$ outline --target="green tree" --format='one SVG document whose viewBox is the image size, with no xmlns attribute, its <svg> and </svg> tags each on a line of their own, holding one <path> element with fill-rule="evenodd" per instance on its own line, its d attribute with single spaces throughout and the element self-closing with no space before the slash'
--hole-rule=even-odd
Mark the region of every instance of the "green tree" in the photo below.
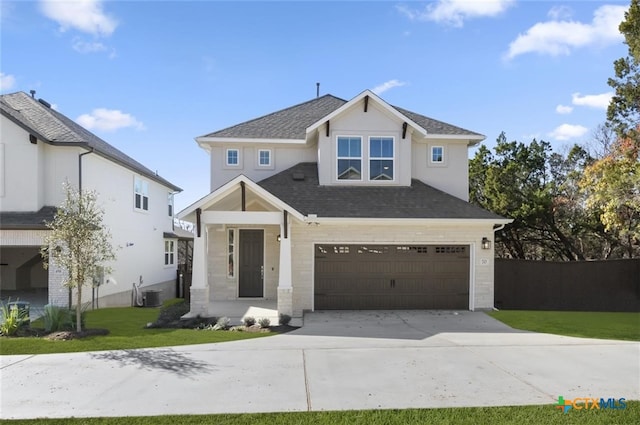
<svg viewBox="0 0 640 425">
<path fill-rule="evenodd" d="M 58 208 L 53 221 L 45 224 L 50 230 L 41 249 L 45 267 L 49 267 L 52 263 L 66 271 L 66 275 L 63 285 L 76 291 L 76 331 L 81 332 L 81 320 L 82 286 L 91 285 L 93 277 L 103 268 L 107 273 L 110 269 L 104 264 L 115 259 L 115 254 L 110 242 L 111 236 L 109 230 L 103 225 L 103 218 L 104 212 L 97 206 L 97 193 L 92 191 L 85 191 L 81 193 L 66 182 L 64 186 L 66 197 L 62 204 Z"/>
<path fill-rule="evenodd" d="M 607 233 L 617 240 L 624 249 L 625 255 L 631 258 L 639 255 L 640 227 L 640 147 L 629 138 L 618 141 L 614 146 L 611 153 L 587 167 L 580 184 L 587 196 L 586 203 L 587 207 L 598 215 Z"/>
<path fill-rule="evenodd" d="M 635 145 L 640 145 L 640 130 L 639 126 L 640 120 L 640 0 L 632 0 L 629 9 L 625 14 L 625 19 L 619 26 L 620 32 L 625 36 L 625 43 L 628 47 L 628 56 L 614 61 L 615 78 L 610 78 L 607 83 L 616 91 L 608 107 L 607 114 L 608 124 L 614 128 L 619 138 L 630 138 Z"/>
</svg>

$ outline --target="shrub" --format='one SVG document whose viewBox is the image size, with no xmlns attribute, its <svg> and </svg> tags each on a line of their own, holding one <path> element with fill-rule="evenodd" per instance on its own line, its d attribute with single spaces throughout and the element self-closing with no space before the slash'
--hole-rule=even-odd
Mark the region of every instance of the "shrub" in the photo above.
<svg viewBox="0 0 640 425">
<path fill-rule="evenodd" d="M 55 332 L 65 330 L 72 330 L 74 325 L 75 313 L 72 314 L 72 311 L 66 308 L 61 307 L 49 304 L 44 306 L 44 316 L 43 316 L 45 331 L 48 332 Z M 81 319 L 82 322 L 85 321 Z"/>
<path fill-rule="evenodd" d="M 20 327 L 27 320 L 27 311 L 20 309 L 16 306 L 9 306 L 8 301 L 6 304 L 2 303 L 0 308 L 2 317 L 0 324 L 0 334 L 6 336 L 14 336 Z"/>
<path fill-rule="evenodd" d="M 243 322 L 246 327 L 250 327 L 256 324 L 256 319 L 253 317 L 249 316 L 243 318 Z"/>
<path fill-rule="evenodd" d="M 285 326 L 287 326 L 290 322 L 292 317 L 286 314 L 280 314 L 279 317 L 279 324 Z"/>
<path fill-rule="evenodd" d="M 264 317 L 260 319 L 259 318 L 258 324 L 259 324 L 261 328 L 268 328 L 270 325 L 270 319 L 265 317 Z"/>
<path fill-rule="evenodd" d="M 230 325 L 230 319 L 227 317 L 221 317 L 212 328 L 214 330 L 225 330 L 229 329 Z"/>
</svg>

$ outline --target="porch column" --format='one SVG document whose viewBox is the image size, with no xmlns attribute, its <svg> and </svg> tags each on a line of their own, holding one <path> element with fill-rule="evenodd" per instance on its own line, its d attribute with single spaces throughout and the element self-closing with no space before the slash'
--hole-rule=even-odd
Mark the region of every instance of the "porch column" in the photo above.
<svg viewBox="0 0 640 425">
<path fill-rule="evenodd" d="M 280 232 L 281 236 L 280 245 L 279 268 L 279 280 L 277 292 L 277 309 L 280 314 L 293 315 L 292 285 L 291 254 L 291 236 L 288 215 L 285 210 L 283 222 L 280 225 Z"/>
<path fill-rule="evenodd" d="M 207 271 L 207 258 L 208 254 L 207 243 L 207 226 L 203 225 L 200 234 L 194 238 L 193 253 L 192 276 L 192 284 L 190 290 L 191 301 L 190 302 L 190 315 L 194 317 L 198 315 L 205 317 L 208 315 L 209 299 L 209 287 Z"/>
</svg>

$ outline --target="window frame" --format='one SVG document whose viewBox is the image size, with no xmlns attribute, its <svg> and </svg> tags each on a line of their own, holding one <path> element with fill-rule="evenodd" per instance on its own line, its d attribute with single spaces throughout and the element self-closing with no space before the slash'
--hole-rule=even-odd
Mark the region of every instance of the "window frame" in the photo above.
<svg viewBox="0 0 640 425">
<path fill-rule="evenodd" d="M 375 182 L 379 183 L 384 182 L 393 182 L 396 180 L 395 153 L 396 149 L 395 148 L 396 140 L 394 136 L 374 136 L 376 135 L 367 137 L 369 142 L 367 159 L 368 161 L 368 174 L 367 172 L 369 182 Z M 371 165 L 372 161 L 391 161 L 393 169 L 392 170 L 392 178 L 387 180 L 373 179 L 371 177 L 371 172 L 372 168 Z M 371 147 L 372 139 L 391 140 L 392 153 L 391 157 L 380 156 L 380 157 L 372 157 Z"/>
<path fill-rule="evenodd" d="M 364 175 L 364 163 L 363 140 L 363 136 L 357 135 L 337 135 L 335 147 L 336 147 L 336 171 L 335 178 L 337 182 L 345 182 L 364 181 L 363 177 Z M 339 165 L 341 160 L 360 160 L 360 179 L 347 179 L 349 178 L 342 179 L 340 178 L 339 169 Z M 360 145 L 360 157 L 352 156 L 340 156 L 339 154 L 340 148 L 339 150 L 340 139 L 355 139 L 359 139 Z"/>
<path fill-rule="evenodd" d="M 268 149 L 262 148 L 261 149 L 257 149 L 257 157 L 256 159 L 257 163 L 257 167 L 262 168 L 272 168 L 273 166 L 273 156 L 272 149 Z M 268 163 L 264 164 L 261 163 L 262 158 L 261 154 L 263 153 L 267 153 L 268 155 Z"/>
<path fill-rule="evenodd" d="M 174 193 L 172 192 L 168 192 L 168 216 L 172 218 L 174 217 Z"/>
<path fill-rule="evenodd" d="M 225 151 L 225 166 L 231 168 L 240 168 L 241 164 L 241 153 L 239 148 L 226 148 Z M 234 151 L 236 152 L 236 161 L 238 161 L 234 164 L 229 162 L 229 154 Z"/>
<path fill-rule="evenodd" d="M 433 165 L 442 166 L 440 165 L 445 165 L 446 161 L 445 154 L 445 147 L 442 145 L 431 145 L 429 151 L 429 163 Z M 436 149 L 440 149 L 440 161 L 434 161 L 434 154 Z"/>
<path fill-rule="evenodd" d="M 149 212 L 149 181 L 145 180 L 138 176 L 134 176 L 133 201 L 134 210 L 141 212 Z M 140 198 L 140 206 L 138 206 L 138 195 Z M 145 199 L 146 201 L 146 209 L 145 206 Z M 137 189 L 140 188 L 140 191 Z"/>
<path fill-rule="evenodd" d="M 236 255 L 237 240 L 238 234 L 236 231 L 236 228 L 228 228 L 226 236 L 227 248 L 226 256 L 227 266 L 227 279 L 235 279 L 237 275 L 236 270 L 237 266 Z"/>
<path fill-rule="evenodd" d="M 176 261 L 176 241 L 172 239 L 164 239 L 164 266 L 167 267 L 175 266 L 176 264 L 175 259 Z"/>
</svg>

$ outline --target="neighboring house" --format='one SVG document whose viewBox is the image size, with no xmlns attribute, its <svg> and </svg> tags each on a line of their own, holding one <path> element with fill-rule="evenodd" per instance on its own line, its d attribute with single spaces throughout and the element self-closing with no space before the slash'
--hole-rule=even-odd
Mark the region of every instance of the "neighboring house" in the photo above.
<svg viewBox="0 0 640 425">
<path fill-rule="evenodd" d="M 511 221 L 468 203 L 468 148 L 484 140 L 484 136 L 386 103 L 368 89 L 348 102 L 328 95 L 197 138 L 197 143 L 211 154 L 211 193 L 179 213 L 180 218 L 196 223 L 191 298 L 191 315 L 215 315 L 212 302 L 248 298 L 276 300 L 278 312 L 301 318 L 303 311 L 329 309 L 491 309 L 494 302 L 494 229 Z"/>
<path fill-rule="evenodd" d="M 68 289 L 61 286 L 63 271 L 55 267 L 44 270 L 39 250 L 48 231 L 43 223 L 53 219 L 57 207 L 65 198 L 63 182 L 67 181 L 83 190 L 95 190 L 98 194 L 98 204 L 105 212 L 104 223 L 110 230 L 117 260 L 109 265 L 114 269 L 110 275 L 94 277 L 94 282 L 101 285 L 96 291 L 84 289 L 85 300 L 98 299 L 99 306 L 131 305 L 133 283 L 139 284 L 142 279 L 141 289 L 162 289 L 164 297 L 175 297 L 177 261 L 176 251 L 178 238 L 173 232 L 173 197 L 180 189 L 52 108 L 47 102 L 33 98 L 25 93 L 20 92 L 0 96 L 1 118 L 0 147 L 0 254 L 2 260 L 0 288 L 4 296 L 13 293 L 22 296 L 35 290 L 47 291 L 48 303 L 66 306 L 69 302 Z"/>
</svg>

